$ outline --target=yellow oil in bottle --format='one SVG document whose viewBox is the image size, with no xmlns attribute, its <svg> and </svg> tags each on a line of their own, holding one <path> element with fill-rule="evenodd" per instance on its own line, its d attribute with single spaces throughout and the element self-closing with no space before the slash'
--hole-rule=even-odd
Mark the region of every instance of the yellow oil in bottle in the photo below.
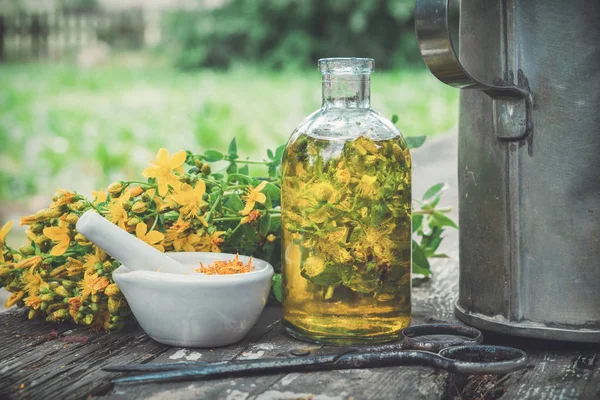
<svg viewBox="0 0 600 400">
<path fill-rule="evenodd" d="M 399 332 L 410 324 L 411 208 L 411 160 L 405 142 L 401 137 L 385 140 L 373 140 L 362 136 L 353 140 L 318 139 L 301 134 L 287 145 L 282 165 L 283 293 L 283 314 L 285 327 L 290 334 L 300 338 L 326 343 L 340 343 L 383 342 L 396 339 Z"/>
</svg>

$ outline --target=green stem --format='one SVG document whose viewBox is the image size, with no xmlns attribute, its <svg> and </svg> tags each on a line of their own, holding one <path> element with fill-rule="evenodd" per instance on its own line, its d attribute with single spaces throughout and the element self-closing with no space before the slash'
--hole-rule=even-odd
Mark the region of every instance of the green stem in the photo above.
<svg viewBox="0 0 600 400">
<path fill-rule="evenodd" d="M 231 221 L 240 221 L 242 217 L 223 217 L 219 218 L 216 218 L 212 220 L 212 222 L 216 222 Z"/>
<path fill-rule="evenodd" d="M 448 213 L 452 211 L 452 207 L 445 207 L 447 208 L 431 209 L 427 209 L 415 210 L 411 213 L 414 215 L 431 215 L 435 212 L 444 213 Z"/>
<path fill-rule="evenodd" d="M 212 214 L 215 209 L 220 202 L 223 196 L 222 192 L 221 194 L 218 195 L 210 209 L 206 214 L 205 219 L 208 222 L 212 221 L 211 220 Z"/>
<path fill-rule="evenodd" d="M 139 181 L 135 181 L 136 180 L 132 181 L 126 181 L 126 186 L 130 186 L 131 184 L 135 184 L 144 185 L 150 187 L 156 188 L 156 185 L 151 184 L 147 182 Z"/>
<path fill-rule="evenodd" d="M 228 161 L 232 161 L 236 163 L 252 164 L 263 165 L 268 165 L 272 163 L 271 161 L 263 161 L 243 160 L 238 159 L 234 160 L 230 160 L 228 156 L 224 157 L 224 160 Z"/>
<path fill-rule="evenodd" d="M 159 217 L 156 213 L 155 218 L 155 219 L 151 228 L 150 228 L 149 232 L 154 230 L 156 226 L 159 219 Z"/>
</svg>

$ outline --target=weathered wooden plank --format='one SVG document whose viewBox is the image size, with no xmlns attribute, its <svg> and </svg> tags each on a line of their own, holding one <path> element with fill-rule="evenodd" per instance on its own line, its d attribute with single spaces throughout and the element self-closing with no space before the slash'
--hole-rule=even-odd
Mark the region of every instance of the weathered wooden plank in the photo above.
<svg viewBox="0 0 600 400">
<path fill-rule="evenodd" d="M 59 326 L 61 334 L 58 339 L 47 341 L 47 332 L 52 331 L 54 324 L 46 323 L 38 326 L 43 334 L 37 341 L 37 345 L 22 348 L 11 356 L 1 361 L 0 372 L 0 397 L 7 396 L 14 398 L 81 398 L 93 394 L 102 394 L 111 388 L 110 379 L 116 375 L 103 372 L 99 368 L 114 362 L 146 362 L 169 348 L 149 339 L 139 328 L 107 334 L 100 332 L 90 332 L 83 327 L 67 330 Z M 88 340 L 84 343 L 63 342 L 62 338 L 87 336 Z M 20 322 L 20 326 L 26 327 L 26 323 Z M 5 319 L 5 313 L 1 319 Z M 4 331 L 1 338 L 4 339 Z"/>
</svg>

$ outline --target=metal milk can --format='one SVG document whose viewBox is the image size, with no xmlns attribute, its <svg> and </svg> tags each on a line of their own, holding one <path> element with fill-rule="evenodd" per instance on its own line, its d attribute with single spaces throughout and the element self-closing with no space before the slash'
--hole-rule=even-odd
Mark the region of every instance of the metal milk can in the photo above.
<svg viewBox="0 0 600 400">
<path fill-rule="evenodd" d="M 600 343 L 600 2 L 593 0 L 464 0 L 460 3 L 459 56 L 453 46 L 448 23 L 448 0 L 417 0 L 415 12 L 416 32 L 423 57 L 431 72 L 443 82 L 461 89 L 460 106 L 458 176 L 459 180 L 460 268 L 459 296 L 455 309 L 458 318 L 469 325 L 498 332 L 530 337 Z"/>
</svg>

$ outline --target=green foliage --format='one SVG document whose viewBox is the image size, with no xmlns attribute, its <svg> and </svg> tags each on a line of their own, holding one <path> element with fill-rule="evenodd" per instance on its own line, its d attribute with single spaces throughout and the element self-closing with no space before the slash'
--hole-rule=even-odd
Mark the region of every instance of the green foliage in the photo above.
<svg viewBox="0 0 600 400">
<path fill-rule="evenodd" d="M 316 58 L 342 56 L 373 57 L 381 69 L 410 65 L 422 65 L 415 37 L 413 20 L 414 0 L 375 0 L 369 1 L 347 0 L 230 0 L 224 6 L 195 12 L 181 11 L 169 15 L 167 19 L 168 45 L 178 47 L 177 66 L 186 69 L 204 67 L 226 68 L 236 63 L 255 62 L 269 68 L 283 68 L 314 67 Z"/>
<path fill-rule="evenodd" d="M 108 184 L 114 179 L 134 179 L 159 147 L 226 150 L 231 137 L 237 138 L 237 147 L 253 158 L 264 157 L 266 147 L 274 148 L 288 139 L 295 124 L 320 105 L 320 78 L 317 72 L 276 72 L 265 73 L 247 68 L 221 73 L 205 71 L 184 74 L 169 68 L 129 68 L 113 65 L 82 70 L 71 66 L 58 64 L 48 65 L 28 64 L 24 65 L 0 65 L 0 200 L 20 201 L 32 194 L 51 195 L 57 187 L 70 187 L 83 193 Z M 404 71 L 400 73 L 376 73 L 372 81 L 373 107 L 385 115 L 400 111 L 398 125 L 409 141 L 411 135 L 428 136 L 447 132 L 456 125 L 457 91 L 439 83 L 428 71 Z M 256 173 L 267 176 L 267 166 L 258 166 Z M 238 173 L 247 174 L 244 165 L 238 164 Z M 273 152 L 271 159 L 281 157 Z"/>
</svg>

